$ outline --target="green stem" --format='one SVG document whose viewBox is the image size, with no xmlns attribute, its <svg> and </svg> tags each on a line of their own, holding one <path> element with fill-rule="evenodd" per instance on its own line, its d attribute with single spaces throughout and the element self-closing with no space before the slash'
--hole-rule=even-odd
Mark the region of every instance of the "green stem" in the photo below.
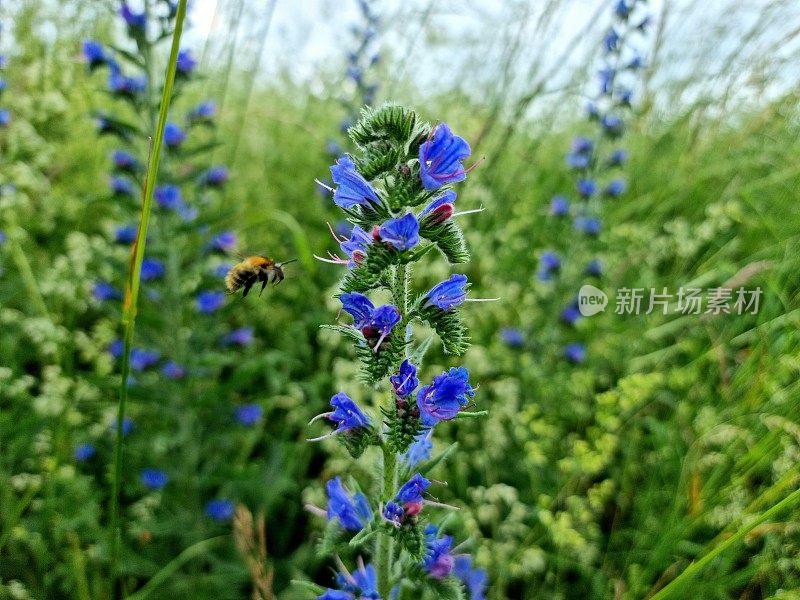
<svg viewBox="0 0 800 600">
<path fill-rule="evenodd" d="M 705 567 L 718 556 L 726 550 L 743 539 L 750 532 L 763 523 L 771 519 L 783 510 L 800 500 L 800 490 L 797 490 L 773 506 L 751 522 L 741 528 L 734 534 L 698 560 L 692 563 L 678 576 L 671 582 L 651 597 L 650 600 L 662 600 L 681 590 L 681 586 L 685 585 Z"/>
<path fill-rule="evenodd" d="M 170 55 L 167 67 L 157 126 L 152 140 L 147 172 L 144 184 L 142 214 L 136 240 L 134 244 L 129 277 L 126 288 L 122 319 L 124 330 L 124 350 L 122 356 L 121 377 L 114 454 L 114 466 L 112 486 L 109 529 L 110 547 L 110 571 L 109 576 L 110 598 L 116 598 L 116 580 L 120 549 L 119 496 L 122 478 L 123 424 L 128 394 L 127 382 L 130 369 L 130 353 L 133 339 L 138 302 L 141 270 L 152 206 L 154 188 L 157 177 L 164 133 L 175 76 L 181 35 L 186 12 L 187 0 L 180 0 L 177 11 Z"/>
<path fill-rule="evenodd" d="M 391 583 L 392 565 L 394 558 L 394 542 L 393 537 L 382 531 L 377 534 L 375 552 L 379 591 L 382 597 L 388 598 L 391 591 Z M 406 327 L 405 335 L 406 341 L 410 341 L 411 327 L 407 320 L 410 301 L 409 292 L 409 283 L 411 271 L 410 265 L 400 265 L 395 268 L 392 290 L 393 301 L 403 316 L 401 324 Z M 397 488 L 397 453 L 385 442 L 382 446 L 383 456 L 383 473 L 381 491 L 381 500 L 385 502 L 389 501 L 395 493 Z M 406 356 L 410 350 L 407 344 L 406 349 Z"/>
</svg>

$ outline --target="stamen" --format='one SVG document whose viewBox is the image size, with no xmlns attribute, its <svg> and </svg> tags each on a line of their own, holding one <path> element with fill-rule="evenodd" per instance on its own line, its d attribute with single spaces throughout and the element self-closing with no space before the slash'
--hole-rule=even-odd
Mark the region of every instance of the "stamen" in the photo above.
<svg viewBox="0 0 800 600">
<path fill-rule="evenodd" d="M 332 410 L 331 412 L 322 413 L 312 418 L 308 423 L 309 426 L 321 418 L 326 417 L 328 417 L 333 414 Z"/>
<path fill-rule="evenodd" d="M 341 244 L 342 242 L 347 240 L 347 238 L 343 237 L 340 239 L 334 231 L 330 223 L 331 222 L 326 222 L 326 223 L 331 234 L 337 242 Z"/>
<path fill-rule="evenodd" d="M 315 438 L 307 438 L 306 441 L 309 442 L 318 442 L 331 437 L 340 434 L 345 430 L 337 429 L 325 435 Z"/>
<path fill-rule="evenodd" d="M 464 211 L 458 212 L 452 214 L 451 217 L 455 217 L 470 214 L 483 212 L 485 209 L 483 206 L 479 207 L 481 208 Z"/>
<path fill-rule="evenodd" d="M 321 517 L 327 517 L 327 512 L 323 509 L 307 502 L 304 507 L 308 512 L 316 516 Z"/>
<path fill-rule="evenodd" d="M 333 188 L 324 183 L 317 179 L 313 180 L 319 185 L 330 192 L 334 192 L 337 191 Z"/>
</svg>

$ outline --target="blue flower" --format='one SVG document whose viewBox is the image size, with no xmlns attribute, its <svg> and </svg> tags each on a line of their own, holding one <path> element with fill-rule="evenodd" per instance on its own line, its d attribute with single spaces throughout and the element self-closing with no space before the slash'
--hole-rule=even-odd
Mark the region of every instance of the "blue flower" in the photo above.
<svg viewBox="0 0 800 600">
<path fill-rule="evenodd" d="M 627 0 L 618 0 L 615 6 L 614 11 L 617 17 L 621 19 L 627 19 L 631 12 L 633 8 L 633 6 L 629 4 Z"/>
<path fill-rule="evenodd" d="M 601 277 L 603 272 L 602 263 L 597 259 L 593 259 L 588 263 L 585 271 L 587 275 L 598 277 Z"/>
<path fill-rule="evenodd" d="M 588 168 L 590 164 L 591 160 L 591 155 L 586 154 L 571 152 L 566 155 L 566 159 L 567 165 L 574 169 L 581 170 Z"/>
<path fill-rule="evenodd" d="M 604 38 L 603 42 L 606 52 L 614 52 L 619 49 L 620 36 L 615 29 L 611 28 L 607 33 Z"/>
<path fill-rule="evenodd" d="M 453 419 L 458 413 L 463 408 L 468 404 L 470 398 L 474 397 L 475 392 L 468 382 L 468 370 L 463 367 L 457 367 L 435 377 L 432 384 L 421 388 L 417 394 L 417 401 L 423 425 L 431 427 L 440 421 Z"/>
<path fill-rule="evenodd" d="M 576 186 L 576 190 L 580 196 L 587 199 L 595 193 L 596 189 L 596 184 L 594 180 L 582 178 L 578 180 Z"/>
<path fill-rule="evenodd" d="M 263 409 L 261 405 L 257 404 L 244 404 L 236 408 L 235 415 L 236 419 L 241 425 L 248 426 L 255 425 L 260 420 L 263 415 Z"/>
<path fill-rule="evenodd" d="M 361 330 L 365 337 L 372 341 L 374 337 L 378 338 L 373 347 L 377 349 L 385 337 L 389 335 L 394 326 L 403 320 L 399 311 L 394 305 L 385 305 L 375 308 L 372 302 L 362 294 L 355 292 L 342 294 L 340 298 L 344 310 L 354 318 L 354 328 Z"/>
<path fill-rule="evenodd" d="M 94 284 L 92 291 L 94 298 L 99 301 L 118 300 L 122 299 L 122 292 L 108 282 L 99 281 Z"/>
<path fill-rule="evenodd" d="M 619 166 L 623 164 L 627 160 L 628 154 L 626 150 L 622 149 L 615 149 L 612 153 L 609 159 L 609 166 Z"/>
<path fill-rule="evenodd" d="M 343 150 L 341 146 L 337 141 L 333 140 L 327 140 L 325 148 L 327 153 L 333 157 L 340 156 Z"/>
<path fill-rule="evenodd" d="M 126 2 L 123 2 L 119 12 L 121 17 L 124 19 L 129 28 L 134 29 L 144 30 L 146 25 L 146 13 L 141 13 L 137 14 L 132 11 Z"/>
<path fill-rule="evenodd" d="M 146 77 L 134 77 L 126 76 L 121 73 L 113 70 L 109 75 L 108 84 L 109 91 L 117 95 L 131 97 L 142 93 L 146 90 L 147 82 Z"/>
<path fill-rule="evenodd" d="M 205 122 L 215 118 L 217 109 L 215 103 L 211 101 L 205 101 L 192 108 L 187 114 L 188 120 L 192 122 Z"/>
<path fill-rule="evenodd" d="M 155 365 L 159 358 L 159 353 L 154 350 L 149 350 L 138 348 L 132 348 L 130 355 L 130 367 L 135 371 L 142 371 Z"/>
<path fill-rule="evenodd" d="M 581 318 L 581 314 L 577 306 L 577 304 L 573 303 L 568 306 L 562 311 L 561 315 L 561 319 L 565 324 L 569 325 L 573 325 Z"/>
<path fill-rule="evenodd" d="M 197 62 L 191 54 L 190 50 L 180 50 L 178 54 L 176 66 L 177 72 L 184 75 L 190 74 L 197 67 Z"/>
<path fill-rule="evenodd" d="M 96 449 L 93 444 L 86 442 L 87 443 L 82 443 L 76 446 L 73 453 L 75 460 L 80 462 L 84 462 L 88 460 L 93 457 L 96 453 Z"/>
<path fill-rule="evenodd" d="M 451 190 L 447 190 L 427 205 L 420 214 L 420 217 L 428 216 L 432 224 L 437 224 L 447 220 L 453 215 L 455 202 L 457 197 L 455 191 Z"/>
<path fill-rule="evenodd" d="M 461 161 L 469 157 L 471 150 L 469 145 L 463 138 L 454 135 L 445 123 L 440 123 L 432 133 L 432 137 L 421 145 L 419 151 L 420 175 L 424 188 L 429 191 L 437 190 L 447 183 L 453 183 L 463 181 L 466 177 L 466 172 Z"/>
<path fill-rule="evenodd" d="M 328 496 L 327 517 L 329 521 L 336 519 L 345 530 L 360 531 L 372 520 L 373 514 L 366 498 L 362 493 L 351 494 L 343 485 L 340 478 L 337 477 L 327 482 L 326 487 Z"/>
<path fill-rule="evenodd" d="M 120 358 L 124 351 L 124 342 L 120 339 L 116 339 L 111 342 L 107 348 L 110 355 L 115 358 Z"/>
<path fill-rule="evenodd" d="M 604 191 L 606 195 L 613 197 L 617 197 L 621 195 L 626 189 L 626 182 L 621 179 L 616 179 L 609 182 Z"/>
<path fill-rule="evenodd" d="M 341 294 L 340 299 L 344 310 L 353 317 L 355 329 L 362 329 L 370 324 L 375 307 L 368 297 L 357 292 Z"/>
<path fill-rule="evenodd" d="M 135 173 L 140 167 L 138 160 L 130 153 L 124 150 L 117 150 L 112 153 L 111 158 L 115 168 L 121 171 Z"/>
<path fill-rule="evenodd" d="M 210 248 L 223 252 L 227 252 L 235 248 L 238 243 L 237 235 L 231 231 L 224 231 L 216 235 L 210 242 Z"/>
<path fill-rule="evenodd" d="M 622 134 L 624 127 L 624 122 L 619 116 L 607 114 L 602 117 L 601 124 L 607 134 L 612 137 L 617 137 Z"/>
<path fill-rule="evenodd" d="M 245 346 L 251 344 L 253 340 L 253 329 L 249 327 L 244 327 L 232 331 L 225 335 L 221 340 L 221 344 L 224 346 L 229 346 L 234 345 Z"/>
<path fill-rule="evenodd" d="M 229 177 L 229 170 L 224 166 L 220 165 L 209 168 L 201 177 L 200 180 L 201 185 L 205 185 L 209 187 L 220 187 L 228 181 Z"/>
<path fill-rule="evenodd" d="M 355 165 L 350 157 L 345 155 L 338 159 L 336 164 L 330 167 L 333 181 L 338 186 L 334 192 L 334 203 L 341 208 L 350 209 L 356 206 L 367 206 L 380 203 L 378 196 L 372 187 L 356 169 Z"/>
<path fill-rule="evenodd" d="M 539 260 L 539 272 L 549 274 L 556 272 L 561 268 L 561 259 L 555 252 L 547 250 L 542 253 Z"/>
<path fill-rule="evenodd" d="M 370 425 L 370 420 L 347 394 L 340 392 L 331 397 L 330 405 L 335 409 L 325 415 L 328 419 L 336 424 L 336 433 L 350 431 L 355 429 L 368 428 Z"/>
<path fill-rule="evenodd" d="M 349 259 L 347 264 L 349 268 L 353 268 L 364 260 L 367 252 L 367 248 L 374 239 L 359 226 L 355 225 L 350 235 L 349 239 L 340 242 L 340 249 L 347 255 Z"/>
<path fill-rule="evenodd" d="M 449 310 L 463 303 L 466 299 L 467 276 L 460 274 L 454 274 L 448 280 L 441 282 L 433 287 L 424 297 L 424 306 L 435 306 L 442 310 Z"/>
<path fill-rule="evenodd" d="M 172 210 L 178 210 L 184 205 L 181 190 L 178 186 L 169 184 L 156 187 L 154 193 L 154 197 L 159 206 L 165 209 Z"/>
<path fill-rule="evenodd" d="M 599 219 L 594 217 L 579 216 L 574 219 L 574 226 L 575 230 L 591 236 L 595 236 L 599 235 L 601 228 L 601 223 Z"/>
<path fill-rule="evenodd" d="M 7 236 L 5 232 L 1 230 L 0 231 L 0 245 L 4 244 L 7 238 Z"/>
<path fill-rule="evenodd" d="M 148 258 L 144 258 L 141 267 L 141 281 L 150 281 L 162 277 L 165 272 L 165 268 L 162 262 L 156 259 Z"/>
<path fill-rule="evenodd" d="M 184 368 L 173 361 L 170 361 L 163 365 L 161 372 L 162 374 L 169 379 L 176 380 L 181 379 L 185 376 L 186 372 Z"/>
<path fill-rule="evenodd" d="M 162 470 L 150 468 L 147 468 L 141 471 L 140 478 L 141 482 L 148 488 L 154 490 L 158 490 L 163 488 L 167 485 L 169 478 L 166 472 Z"/>
<path fill-rule="evenodd" d="M 8 126 L 11 120 L 9 111 L 4 109 L 0 109 L 0 127 L 4 128 Z"/>
<path fill-rule="evenodd" d="M 106 64 L 108 58 L 102 45 L 96 41 L 87 39 L 82 42 L 82 53 L 90 69 Z"/>
<path fill-rule="evenodd" d="M 402 506 L 393 501 L 389 501 L 384 508 L 383 515 L 384 519 L 397 525 L 401 525 L 405 516 L 405 511 Z"/>
<path fill-rule="evenodd" d="M 428 525 L 425 530 L 426 542 L 426 552 L 422 564 L 423 568 L 427 571 L 430 576 L 436 579 L 443 579 L 448 577 L 453 571 L 455 564 L 455 559 L 450 553 L 453 544 L 453 540 L 452 536 L 446 536 L 438 537 L 438 529 L 433 525 Z"/>
<path fill-rule="evenodd" d="M 127 416 L 123 418 L 122 429 L 122 433 L 123 437 L 127 436 L 133 431 L 134 427 L 134 422 L 132 418 Z M 117 422 L 115 418 L 110 425 L 110 431 L 115 432 L 117 428 Z"/>
<path fill-rule="evenodd" d="M 341 573 L 337 574 L 337 583 L 339 590 L 329 589 L 324 593 L 316 598 L 319 600 L 381 600 L 381 596 L 378 592 L 377 574 L 375 569 L 371 564 L 365 565 L 361 565 L 353 574 Z"/>
<path fill-rule="evenodd" d="M 233 500 L 223 499 L 215 499 L 208 502 L 206 505 L 205 511 L 206 515 L 212 519 L 219 521 L 229 521 L 233 516 L 235 507 Z"/>
<path fill-rule="evenodd" d="M 618 103 L 624 106 L 630 107 L 633 98 L 633 94 L 632 90 L 625 88 L 620 88 L 618 91 Z"/>
<path fill-rule="evenodd" d="M 563 216 L 569 214 L 569 203 L 568 199 L 563 196 L 558 195 L 551 198 L 550 209 L 550 213 L 555 216 Z"/>
<path fill-rule="evenodd" d="M 470 595 L 470 600 L 485 600 L 485 595 L 488 577 L 486 571 L 472 568 L 472 558 L 468 555 L 459 555 L 455 557 L 454 571 L 454 575 L 462 581 L 466 587 Z"/>
<path fill-rule="evenodd" d="M 430 458 L 433 448 L 433 443 L 431 440 L 431 434 L 432 430 L 428 430 L 417 435 L 414 442 L 410 445 L 406 452 L 399 456 L 400 458 L 410 470 L 422 462 Z"/>
<path fill-rule="evenodd" d="M 165 127 L 164 134 L 164 142 L 168 147 L 177 148 L 182 144 L 186 137 L 186 133 L 182 130 L 180 126 L 172 122 L 168 122 Z"/>
<path fill-rule="evenodd" d="M 576 342 L 566 345 L 563 352 L 565 358 L 572 363 L 577 364 L 584 362 L 586 355 L 586 350 L 584 345 Z"/>
<path fill-rule="evenodd" d="M 431 481 L 422 476 L 421 474 L 417 473 L 410 478 L 398 491 L 395 497 L 395 501 L 402 504 L 416 504 L 424 502 L 424 494 L 431 485 Z"/>
<path fill-rule="evenodd" d="M 133 183 L 127 178 L 119 176 L 112 176 L 109 180 L 109 185 L 113 194 L 133 197 L 135 194 Z"/>
<path fill-rule="evenodd" d="M 221 292 L 211 291 L 203 291 L 196 297 L 196 306 L 198 311 L 204 314 L 211 314 L 215 312 L 223 306 L 225 299 L 225 294 Z"/>
<path fill-rule="evenodd" d="M 610 95 L 613 90 L 613 85 L 616 75 L 616 71 L 612 67 L 606 66 L 598 72 L 601 93 L 605 95 Z"/>
<path fill-rule="evenodd" d="M 512 327 L 505 327 L 500 330 L 500 336 L 502 341 L 508 346 L 514 348 L 519 348 L 525 345 L 525 338 L 524 334 L 520 329 Z"/>
<path fill-rule="evenodd" d="M 401 398 L 408 398 L 419 385 L 419 380 L 417 377 L 417 367 L 411 363 L 407 359 L 402 362 L 397 374 L 390 376 L 390 382 L 394 389 L 396 395 Z"/>
</svg>

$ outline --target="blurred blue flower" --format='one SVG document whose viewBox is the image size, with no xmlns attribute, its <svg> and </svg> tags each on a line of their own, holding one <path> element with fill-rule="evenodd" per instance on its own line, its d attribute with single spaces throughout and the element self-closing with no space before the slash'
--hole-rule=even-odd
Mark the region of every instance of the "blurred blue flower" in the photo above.
<svg viewBox="0 0 800 600">
<path fill-rule="evenodd" d="M 82 53 L 90 69 L 93 69 L 105 64 L 108 59 L 103 46 L 98 41 L 86 39 L 82 43 Z"/>
<path fill-rule="evenodd" d="M 619 179 L 615 179 L 608 183 L 604 191 L 607 196 L 613 197 L 617 197 L 621 195 L 626 189 L 626 184 L 625 180 Z"/>
<path fill-rule="evenodd" d="M 419 151 L 420 176 L 425 189 L 429 191 L 437 190 L 446 184 L 463 181 L 467 173 L 461 161 L 469 157 L 471 150 L 469 144 L 462 138 L 453 134 L 451 130 L 445 123 L 440 123 L 432 133 L 432 137 L 421 145 Z"/>
<path fill-rule="evenodd" d="M 200 184 L 212 187 L 219 187 L 227 183 L 229 176 L 229 170 L 224 166 L 220 165 L 218 166 L 214 166 L 208 169 L 200 178 Z"/>
<path fill-rule="evenodd" d="M 466 299 L 467 277 L 462 274 L 453 274 L 450 278 L 434 286 L 424 297 L 424 306 L 435 306 L 443 310 L 449 310 L 463 303 Z"/>
<path fill-rule="evenodd" d="M 431 427 L 440 421 L 453 419 L 458 413 L 463 408 L 468 404 L 470 398 L 474 397 L 475 393 L 468 381 L 469 372 L 465 367 L 457 367 L 435 377 L 431 385 L 423 386 L 417 394 L 417 404 L 420 410 L 421 422 L 427 427 Z"/>
<path fill-rule="evenodd" d="M 111 356 L 115 358 L 120 358 L 124 351 L 124 343 L 122 339 L 114 339 L 109 345 L 107 349 Z"/>
<path fill-rule="evenodd" d="M 359 205 L 367 206 L 381 203 L 375 191 L 357 170 L 351 158 L 345 155 L 338 159 L 337 163 L 330 167 L 332 178 L 337 187 L 334 192 L 334 203 L 341 208 L 349 209 Z"/>
<path fill-rule="evenodd" d="M 561 314 L 561 319 L 565 324 L 570 325 L 574 325 L 582 316 L 578 308 L 577 303 L 572 303 L 563 310 Z"/>
<path fill-rule="evenodd" d="M 224 305 L 225 297 L 225 293 L 214 291 L 204 291 L 199 293 L 196 299 L 196 306 L 198 311 L 204 314 L 211 314 L 215 312 Z"/>
<path fill-rule="evenodd" d="M 617 137 L 622 134 L 624 127 L 624 122 L 619 116 L 608 114 L 601 117 L 601 124 L 606 134 L 612 137 Z"/>
<path fill-rule="evenodd" d="M 251 344 L 254 338 L 253 333 L 253 329 L 249 327 L 243 327 L 230 332 L 223 337 L 221 341 L 222 345 L 227 346 L 235 345 L 244 346 Z"/>
<path fill-rule="evenodd" d="M 603 44 L 605 48 L 606 52 L 616 52 L 619 48 L 620 36 L 614 28 L 611 28 L 606 34 L 604 38 Z"/>
<path fill-rule="evenodd" d="M 99 301 L 118 300 L 122 300 L 122 292 L 108 282 L 98 281 L 93 285 L 92 293 L 95 299 Z"/>
<path fill-rule="evenodd" d="M 257 404 L 246 404 L 237 407 L 235 411 L 235 418 L 241 425 L 248 426 L 255 425 L 261 418 L 263 414 L 263 409 L 261 405 Z"/>
<path fill-rule="evenodd" d="M 126 2 L 123 2 L 119 12 L 120 15 L 124 20 L 129 28 L 133 29 L 144 30 L 146 26 L 146 13 L 134 13 L 130 8 Z"/>
<path fill-rule="evenodd" d="M 564 357 L 569 361 L 575 364 L 578 364 L 584 362 L 586 355 L 586 350 L 584 345 L 576 342 L 568 344 L 564 349 Z"/>
<path fill-rule="evenodd" d="M 577 181 L 576 188 L 577 191 L 580 196 L 586 199 L 590 197 L 595 193 L 596 189 L 596 184 L 594 180 L 582 178 Z"/>
<path fill-rule="evenodd" d="M 223 252 L 228 252 L 234 249 L 238 243 L 238 238 L 235 232 L 229 231 L 223 231 L 212 238 L 209 245 L 212 249 Z"/>
<path fill-rule="evenodd" d="M 601 94 L 606 95 L 610 95 L 613 90 L 613 85 L 616 75 L 616 70 L 609 66 L 604 66 L 598 73 Z"/>
<path fill-rule="evenodd" d="M 632 4 L 629 4 L 628 0 L 618 0 L 615 6 L 614 11 L 617 17 L 621 19 L 627 19 L 631 12 L 633 7 Z"/>
<path fill-rule="evenodd" d="M 124 225 L 116 228 L 114 234 L 114 242 L 122 244 L 131 244 L 136 238 L 138 231 L 138 226 L 134 225 Z"/>
<path fill-rule="evenodd" d="M 184 49 L 179 51 L 177 59 L 176 68 L 177 72 L 184 75 L 188 75 L 194 71 L 197 65 L 197 62 L 191 54 L 189 50 Z"/>
<path fill-rule="evenodd" d="M 9 111 L 5 109 L 0 109 L 0 127 L 4 128 L 8 126 L 11 119 Z"/>
<path fill-rule="evenodd" d="M 569 214 L 569 203 L 568 199 L 563 196 L 558 195 L 551 198 L 550 209 L 550 213 L 555 216 L 563 216 Z"/>
<path fill-rule="evenodd" d="M 640 69 L 644 67 L 644 61 L 642 57 L 637 53 L 628 63 L 625 68 L 632 70 L 636 70 Z"/>
<path fill-rule="evenodd" d="M 422 565 L 425 570 L 432 577 L 436 579 L 445 579 L 452 573 L 455 565 L 455 559 L 450 553 L 453 544 L 453 540 L 452 536 L 446 536 L 438 537 L 438 529 L 433 525 L 428 525 L 425 530 L 426 544 L 426 550 Z"/>
<path fill-rule="evenodd" d="M 554 252 L 546 249 L 539 258 L 539 272 L 548 275 L 558 271 L 561 267 L 561 258 Z"/>
<path fill-rule="evenodd" d="M 329 521 L 336 519 L 345 530 L 360 531 L 372 520 L 373 514 L 366 498 L 362 493 L 351 494 L 344 486 L 338 476 L 327 482 L 326 487 L 328 496 L 327 517 Z"/>
<path fill-rule="evenodd" d="M 172 122 L 168 122 L 165 127 L 164 134 L 164 143 L 169 147 L 176 148 L 180 146 L 186 138 L 186 134 L 180 126 Z"/>
<path fill-rule="evenodd" d="M 159 358 L 159 353 L 154 350 L 149 350 L 138 348 L 132 348 L 130 355 L 130 365 L 132 370 L 137 371 L 142 371 L 151 367 L 157 363 Z"/>
<path fill-rule="evenodd" d="M 217 110 L 216 105 L 213 101 L 204 101 L 193 107 L 187 114 L 188 120 L 192 122 L 205 122 L 213 119 L 216 115 Z"/>
<path fill-rule="evenodd" d="M 404 454 L 400 455 L 400 459 L 409 469 L 413 469 L 422 462 L 430 458 L 433 448 L 433 443 L 431 439 L 432 430 L 427 430 L 417 435 L 414 442 L 412 443 Z"/>
<path fill-rule="evenodd" d="M 132 182 L 125 177 L 119 176 L 113 176 L 109 178 L 109 185 L 114 195 L 127 196 L 133 197 L 135 194 L 134 186 Z"/>
<path fill-rule="evenodd" d="M 594 217 L 579 216 L 574 219 L 574 228 L 575 230 L 591 236 L 598 236 L 601 230 L 601 223 L 599 219 Z"/>
<path fill-rule="evenodd" d="M 567 165 L 574 169 L 581 170 L 588 168 L 590 164 L 591 160 L 591 156 L 587 154 L 573 152 L 569 152 L 566 156 Z"/>
<path fill-rule="evenodd" d="M 337 157 L 341 155 L 343 151 L 342 147 L 337 141 L 333 140 L 328 140 L 325 147 L 326 151 L 329 155 L 333 157 Z"/>
<path fill-rule="evenodd" d="M 150 258 L 144 258 L 141 267 L 141 281 L 150 281 L 162 277 L 165 272 L 165 268 L 162 262 L 156 259 Z"/>
<path fill-rule="evenodd" d="M 110 156 L 115 168 L 121 171 L 134 173 L 139 170 L 140 166 L 139 162 L 131 153 L 124 150 L 115 150 Z"/>
<path fill-rule="evenodd" d="M 154 193 L 154 197 L 159 206 L 165 209 L 172 210 L 178 210 L 184 205 L 181 190 L 178 186 L 171 184 L 167 184 L 156 187 Z"/>
<path fill-rule="evenodd" d="M 233 500 L 223 499 L 215 499 L 210 501 L 206 504 L 205 511 L 206 515 L 212 519 L 218 521 L 229 521 L 233 516 L 235 506 Z"/>
<path fill-rule="evenodd" d="M 628 154 L 626 150 L 622 149 L 616 149 L 611 153 L 609 160 L 609 166 L 619 166 L 623 164 L 627 160 Z"/>
<path fill-rule="evenodd" d="M 488 577 L 485 570 L 472 568 L 472 558 L 468 555 L 455 555 L 454 575 L 462 581 L 466 587 L 471 600 L 485 600 L 485 594 L 487 585 Z"/>
<path fill-rule="evenodd" d="M 602 263 L 597 259 L 593 259 L 588 263 L 585 271 L 588 275 L 596 277 L 602 276 L 603 271 L 602 267 Z"/>
<path fill-rule="evenodd" d="M 134 427 L 134 422 L 132 418 L 127 416 L 123 418 L 122 429 L 122 433 L 123 437 L 127 436 L 133 431 Z M 112 432 L 116 432 L 117 426 L 117 422 L 115 417 L 112 421 L 109 427 Z"/>
<path fill-rule="evenodd" d="M 141 481 L 144 486 L 152 490 L 159 490 L 163 488 L 167 485 L 169 478 L 166 472 L 162 470 L 150 468 L 146 468 L 141 471 L 140 478 Z"/>
<path fill-rule="evenodd" d="M 7 239 L 7 236 L 5 232 L 1 230 L 0 231 L 0 245 L 4 244 Z"/>
<path fill-rule="evenodd" d="M 234 265 L 230 263 L 221 263 L 212 268 L 210 272 L 214 277 L 220 278 L 224 278 L 228 272 Z"/>
<path fill-rule="evenodd" d="M 417 377 L 417 367 L 411 363 L 407 358 L 400 365 L 398 373 L 389 377 L 396 395 L 401 398 L 408 398 L 419 385 L 419 380 Z"/>
<path fill-rule="evenodd" d="M 161 371 L 162 374 L 169 379 L 176 380 L 182 379 L 186 374 L 186 370 L 180 365 L 173 361 L 169 361 L 162 366 Z"/>
<path fill-rule="evenodd" d="M 80 444 L 75 447 L 73 455 L 75 459 L 80 462 L 86 461 L 93 457 L 96 453 L 96 449 L 94 445 L 90 443 L 86 442 Z"/>
<path fill-rule="evenodd" d="M 519 328 L 511 327 L 505 327 L 500 330 L 500 339 L 508 346 L 514 348 L 519 348 L 525 345 L 525 337 L 523 332 Z"/>
<path fill-rule="evenodd" d="M 147 80 L 144 76 L 138 77 L 125 76 L 121 72 L 113 71 L 109 74 L 108 85 L 109 91 L 117 95 L 131 97 L 142 93 L 146 90 Z"/>
</svg>

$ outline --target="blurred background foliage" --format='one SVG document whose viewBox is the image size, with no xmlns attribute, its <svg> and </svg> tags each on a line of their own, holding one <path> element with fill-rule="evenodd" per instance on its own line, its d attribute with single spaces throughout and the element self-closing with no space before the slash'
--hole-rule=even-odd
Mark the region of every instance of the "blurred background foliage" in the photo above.
<svg viewBox="0 0 800 600">
<path fill-rule="evenodd" d="M 585 130 L 582 96 L 594 70 L 609 3 L 576 0 L 498 3 L 378 2 L 380 61 L 372 67 L 379 99 L 411 103 L 430 121 L 446 121 L 485 158 L 459 200 L 459 210 L 486 207 L 463 221 L 473 257 L 467 272 L 476 296 L 502 300 L 465 309 L 474 343 L 465 358 L 489 419 L 459 421 L 442 429 L 460 448 L 434 475 L 450 484 L 438 500 L 460 506 L 451 523 L 489 574 L 489 598 L 647 598 L 689 564 L 798 487 L 800 476 L 798 289 L 800 150 L 798 6 L 790 2 L 655 2 L 646 69 L 626 135 L 628 190 L 605 205 L 600 245 L 605 272 L 600 288 L 762 287 L 762 304 L 757 316 L 615 315 L 612 309 L 577 324 L 589 348 L 586 363 L 572 367 L 552 348 L 562 334 L 551 290 L 533 277 L 541 249 L 570 241 L 571 228 L 546 217 L 551 197 L 574 185 L 562 158 L 572 136 Z M 182 241 L 182 275 L 163 284 L 161 300 L 144 299 L 136 341 L 168 353 L 178 340 L 191 340 L 188 378 L 173 382 L 156 371 L 143 372 L 132 389 L 123 496 L 125 587 L 141 597 L 237 599 L 251 595 L 251 574 L 235 546 L 230 523 L 211 520 L 203 509 L 210 498 L 230 498 L 265 516 L 267 559 L 278 598 L 309 597 L 289 580 L 308 577 L 327 585 L 331 573 L 314 548 L 324 524 L 304 511 L 303 503 L 324 504 L 323 480 L 353 466 L 334 442 L 309 446 L 306 424 L 339 388 L 359 399 L 355 363 L 337 338 L 317 328 L 336 319 L 335 268 L 309 259 L 335 247 L 325 224 L 337 214 L 313 180 L 327 178 L 328 142 L 347 143 L 338 131 L 356 91 L 346 77 L 346 34 L 358 12 L 339 3 L 198 2 L 186 43 L 201 59 L 201 79 L 185 89 L 186 102 L 214 98 L 220 113 L 215 161 L 228 164 L 232 177 L 210 215 L 215 228 L 236 231 L 243 251 L 300 259 L 281 286 L 245 301 L 233 299 L 210 321 L 192 311 L 198 274 L 209 259 L 200 242 Z M 91 286 L 126 261 L 127 249 L 113 243 L 118 210 L 106 191 L 111 141 L 96 138 L 92 112 L 108 103 L 103 77 L 88 72 L 80 57 L 81 39 L 119 40 L 115 1 L 37 1 L 0 6 L 11 124 L 0 132 L 0 231 L 0 598 L 104 598 L 112 420 L 119 378 L 107 345 L 119 335 L 119 307 L 94 299 Z M 800 587 L 800 512 L 795 506 L 719 557 L 692 583 L 691 598 L 797 598 Z M 217 344 L 224 331 L 252 326 L 254 342 L 236 350 Z M 140 469 L 156 465 L 170 475 L 164 490 L 148 490 L 139 480 Z M 233 415 L 241 403 L 258 403 L 264 413 L 255 425 L 242 425 Z M 499 333 L 510 326 L 523 332 L 521 344 L 509 344 Z M 89 460 L 76 460 L 75 449 L 86 442 L 97 448 Z M 164 312 L 184 311 L 181 326 L 164 326 Z M 440 352 L 430 363 L 430 374 L 451 364 Z M 431 285 L 443 277 L 431 267 Z"/>
</svg>

